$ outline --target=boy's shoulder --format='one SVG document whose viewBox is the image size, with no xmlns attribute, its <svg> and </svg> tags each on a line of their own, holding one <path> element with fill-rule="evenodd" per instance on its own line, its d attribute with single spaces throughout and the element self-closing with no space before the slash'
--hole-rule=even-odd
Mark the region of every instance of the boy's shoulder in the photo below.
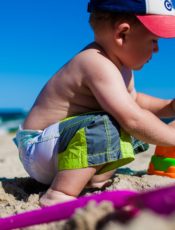
<svg viewBox="0 0 175 230">
<path fill-rule="evenodd" d="M 81 69 L 85 73 L 92 73 L 104 72 L 112 70 L 112 69 L 118 73 L 120 72 L 118 67 L 109 57 L 105 52 L 102 47 L 101 47 L 95 43 L 92 43 L 84 48 L 84 49 L 75 56 L 73 61 L 77 62 L 77 63 Z"/>
</svg>

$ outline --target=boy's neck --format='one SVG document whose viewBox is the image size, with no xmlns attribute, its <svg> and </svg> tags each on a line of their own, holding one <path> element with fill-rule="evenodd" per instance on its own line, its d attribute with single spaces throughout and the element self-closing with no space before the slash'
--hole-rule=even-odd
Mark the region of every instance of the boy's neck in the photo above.
<svg viewBox="0 0 175 230">
<path fill-rule="evenodd" d="M 112 62 L 113 62 L 113 64 L 120 70 L 118 71 L 122 71 L 122 70 L 124 66 L 119 59 L 112 50 L 113 49 L 111 49 L 106 46 L 102 44 L 99 44 L 101 43 L 95 41 L 94 44 L 97 48 L 101 50 L 106 57 Z"/>
</svg>

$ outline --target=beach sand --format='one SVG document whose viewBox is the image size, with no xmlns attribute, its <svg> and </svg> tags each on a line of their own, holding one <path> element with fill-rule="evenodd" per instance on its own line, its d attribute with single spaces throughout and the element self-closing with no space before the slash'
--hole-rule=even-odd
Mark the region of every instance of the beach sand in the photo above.
<svg viewBox="0 0 175 230">
<path fill-rule="evenodd" d="M 22 166 L 18 157 L 18 153 L 16 148 L 12 141 L 13 135 L 11 134 L 0 135 L 0 217 L 5 217 L 14 214 L 24 212 L 28 210 L 39 209 L 38 199 L 40 194 L 46 191 L 47 187 L 29 178 Z M 111 203 L 105 202 L 97 206 L 97 205 L 92 202 L 87 205 L 84 209 L 78 210 L 70 220 L 36 226 L 22 229 L 42 230 L 55 229 L 77 229 L 81 230 L 104 229 L 109 230 L 116 229 L 120 230 L 129 229 L 129 230 L 146 229 L 150 228 L 153 229 L 165 230 L 175 229 L 175 220 L 174 215 L 167 218 L 162 217 L 155 214 L 150 211 L 144 211 L 136 218 L 130 221 L 125 220 L 125 225 L 117 220 L 116 215 Z M 146 170 L 150 161 L 151 156 L 154 152 L 154 146 L 151 146 L 149 150 L 143 153 L 136 155 L 136 160 L 132 163 L 125 166 L 122 172 L 126 173 L 130 169 L 137 171 L 136 175 L 128 175 L 116 173 L 114 177 L 114 181 L 112 185 L 106 188 L 106 190 L 114 190 L 123 189 L 139 191 L 143 191 L 173 184 L 175 184 L 175 180 L 167 177 L 162 177 L 153 175 L 149 175 L 142 173 L 142 170 Z M 85 194 L 90 194 L 90 191 L 85 191 Z M 95 191 L 96 193 L 100 193 L 102 191 Z"/>
</svg>

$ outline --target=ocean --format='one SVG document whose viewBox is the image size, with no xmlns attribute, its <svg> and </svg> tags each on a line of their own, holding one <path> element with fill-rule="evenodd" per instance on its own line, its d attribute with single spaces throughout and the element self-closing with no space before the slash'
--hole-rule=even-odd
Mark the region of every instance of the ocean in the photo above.
<svg viewBox="0 0 175 230">
<path fill-rule="evenodd" d="M 0 134 L 7 133 L 16 132 L 16 131 L 21 123 L 22 123 L 26 116 L 26 114 L 28 113 L 21 109 L 0 109 Z"/>
</svg>

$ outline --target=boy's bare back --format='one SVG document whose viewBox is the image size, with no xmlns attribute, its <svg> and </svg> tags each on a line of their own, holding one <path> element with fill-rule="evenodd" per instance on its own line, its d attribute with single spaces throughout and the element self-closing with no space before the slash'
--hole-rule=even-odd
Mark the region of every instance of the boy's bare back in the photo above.
<svg viewBox="0 0 175 230">
<path fill-rule="evenodd" d="M 95 93 L 89 88 L 88 83 L 89 79 L 92 79 L 99 75 L 98 72 L 98 67 L 100 67 L 102 72 L 108 65 L 116 69 L 116 79 L 120 74 L 117 67 L 107 58 L 103 50 L 97 44 L 93 43 L 84 50 L 77 55 L 60 69 L 48 82 L 43 89 L 36 100 L 28 116 L 23 125 L 24 129 L 42 130 L 50 125 L 63 119 L 75 115 L 93 111 L 97 111 L 102 110 L 103 105 L 100 105 L 95 96 Z M 131 71 L 124 70 L 125 82 L 128 88 L 131 77 Z M 89 76 L 89 75 L 93 73 L 93 76 Z M 97 67 L 96 69 L 90 69 Z M 93 66 L 91 67 L 91 63 Z"/>
</svg>

